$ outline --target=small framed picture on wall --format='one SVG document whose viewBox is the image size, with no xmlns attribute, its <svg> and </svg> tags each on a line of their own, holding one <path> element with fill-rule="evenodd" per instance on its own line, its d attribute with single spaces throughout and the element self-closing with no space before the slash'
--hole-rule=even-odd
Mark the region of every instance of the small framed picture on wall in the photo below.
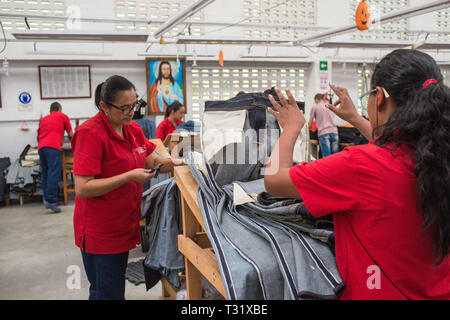
<svg viewBox="0 0 450 320">
<path fill-rule="evenodd" d="M 43 65 L 38 67 L 39 71 L 39 77 L 41 100 L 57 99 L 69 99 L 92 98 L 91 82 L 91 74 L 90 65 Z"/>
<path fill-rule="evenodd" d="M 185 57 L 173 58 L 150 57 L 152 58 L 146 58 L 147 81 L 148 115 L 164 115 L 168 106 L 174 102 L 178 102 L 185 106 L 186 96 L 186 61 Z"/>
</svg>

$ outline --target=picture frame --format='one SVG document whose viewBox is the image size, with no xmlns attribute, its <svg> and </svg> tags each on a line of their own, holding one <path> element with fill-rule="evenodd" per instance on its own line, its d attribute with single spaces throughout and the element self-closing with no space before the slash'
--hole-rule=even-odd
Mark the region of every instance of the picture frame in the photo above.
<svg viewBox="0 0 450 320">
<path fill-rule="evenodd" d="M 147 115 L 164 115 L 168 105 L 178 100 L 183 105 L 185 105 L 187 100 L 186 93 L 186 57 L 150 57 L 146 58 L 147 88 Z"/>
<path fill-rule="evenodd" d="M 42 100 L 80 99 L 84 98 L 88 99 L 92 98 L 91 68 L 90 65 L 38 65 L 39 73 L 40 94 Z"/>
</svg>

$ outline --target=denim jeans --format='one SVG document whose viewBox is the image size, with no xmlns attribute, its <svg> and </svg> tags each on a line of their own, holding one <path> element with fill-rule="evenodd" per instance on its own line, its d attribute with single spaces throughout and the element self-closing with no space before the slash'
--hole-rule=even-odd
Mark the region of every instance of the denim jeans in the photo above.
<svg viewBox="0 0 450 320">
<path fill-rule="evenodd" d="M 141 208 L 142 216 L 146 221 L 146 230 L 148 234 L 148 243 L 149 251 L 145 259 L 144 264 L 148 272 L 152 274 L 151 278 L 157 277 L 157 273 L 167 278 L 174 287 L 179 288 L 181 284 L 179 280 L 178 273 L 184 270 L 184 257 L 178 249 L 178 235 L 182 233 L 182 221 L 180 195 L 174 178 L 170 178 L 153 186 L 143 194 L 143 198 Z M 156 284 L 153 280 L 149 279 L 145 275 L 147 291 Z"/>
<path fill-rule="evenodd" d="M 332 133 L 328 133 L 330 134 L 325 134 L 318 137 L 321 150 L 322 150 L 323 157 L 326 157 L 339 151 L 339 139 L 338 134 Z"/>
<path fill-rule="evenodd" d="M 235 207 L 233 203 L 232 186 L 228 185 L 221 187 L 214 181 L 214 176 L 203 155 L 192 153 L 188 155 L 190 171 L 198 184 L 198 198 L 207 234 L 214 249 L 228 299 L 336 299 L 344 285 L 336 265 L 336 260 L 327 244 L 323 243 L 332 232 L 325 230 L 317 230 L 317 238 L 310 236 L 312 228 L 280 219 L 284 215 L 289 215 L 290 207 L 285 208 L 274 205 L 262 206 L 251 203 Z M 265 191 L 263 181 L 253 181 L 249 182 L 238 182 L 246 192 L 256 193 Z"/>
<path fill-rule="evenodd" d="M 129 253 L 128 251 L 123 253 L 115 254 L 107 254 L 103 255 L 99 254 L 93 254 L 87 253 L 81 250 L 85 270 L 90 284 L 89 293 L 89 300 L 125 300 L 125 275 Z"/>
<path fill-rule="evenodd" d="M 45 201 L 51 204 L 58 202 L 58 183 L 61 176 L 62 164 L 62 155 L 60 150 L 53 148 L 48 147 L 44 147 L 39 150 L 40 163 L 42 172 L 42 185 L 44 196 Z"/>
</svg>

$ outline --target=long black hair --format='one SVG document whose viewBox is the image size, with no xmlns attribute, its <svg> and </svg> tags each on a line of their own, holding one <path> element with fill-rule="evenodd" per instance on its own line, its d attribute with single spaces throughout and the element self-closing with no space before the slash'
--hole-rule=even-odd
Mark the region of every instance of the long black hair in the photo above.
<svg viewBox="0 0 450 320">
<path fill-rule="evenodd" d="M 165 118 L 168 118 L 172 112 L 172 111 L 177 112 L 183 105 L 181 103 L 177 102 L 174 102 L 168 106 L 165 112 Z"/>
<path fill-rule="evenodd" d="M 170 69 L 170 73 L 169 78 L 171 82 L 171 83 L 175 83 L 175 81 L 172 75 L 172 68 L 171 64 L 167 61 L 162 61 L 159 66 L 159 72 L 158 76 L 157 81 L 161 81 L 162 79 L 162 66 L 165 64 L 169 65 Z"/>
<path fill-rule="evenodd" d="M 116 100 L 117 94 L 121 91 L 136 90 L 135 86 L 127 79 L 121 76 L 117 75 L 112 75 L 114 76 L 109 77 L 106 81 L 100 84 L 96 87 L 95 94 L 95 104 L 98 110 L 101 110 L 100 105 L 100 101 L 103 101 L 107 103 L 112 103 Z"/>
<path fill-rule="evenodd" d="M 450 89 L 443 82 L 443 77 L 438 66 L 432 57 L 420 51 L 401 49 L 392 52 L 382 59 L 376 67 L 372 76 L 371 83 L 372 88 L 379 86 L 385 88 L 394 101 L 396 105 L 375 144 L 382 147 L 391 144 L 394 149 L 401 145 L 406 145 L 415 150 L 416 163 L 414 172 L 417 178 L 417 188 L 424 217 L 424 221 L 422 226 L 432 238 L 434 247 L 434 259 L 438 265 L 449 255 L 450 235 Z M 424 83 L 430 79 L 434 79 L 436 83 L 432 83 L 424 87 Z"/>
</svg>

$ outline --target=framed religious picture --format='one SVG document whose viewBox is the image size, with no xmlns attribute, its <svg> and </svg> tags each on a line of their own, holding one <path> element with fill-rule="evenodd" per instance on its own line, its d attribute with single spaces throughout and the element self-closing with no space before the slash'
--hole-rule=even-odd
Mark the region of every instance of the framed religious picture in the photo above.
<svg viewBox="0 0 450 320">
<path fill-rule="evenodd" d="M 164 115 L 168 106 L 174 102 L 179 102 L 185 106 L 186 100 L 186 60 L 184 57 L 174 58 L 165 58 L 154 57 L 146 59 L 147 83 L 147 95 L 148 115 Z"/>
</svg>

